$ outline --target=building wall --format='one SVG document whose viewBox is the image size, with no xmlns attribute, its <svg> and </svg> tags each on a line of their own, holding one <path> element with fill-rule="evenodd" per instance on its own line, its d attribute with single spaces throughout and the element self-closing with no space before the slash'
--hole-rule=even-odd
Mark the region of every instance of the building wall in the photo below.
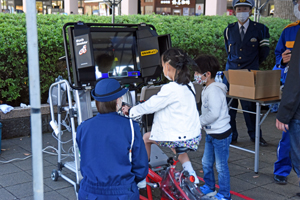
<svg viewBox="0 0 300 200">
<path fill-rule="evenodd" d="M 205 7 L 205 15 L 222 15 L 227 12 L 227 2 L 223 0 L 206 0 Z"/>
<path fill-rule="evenodd" d="M 78 0 L 65 0 L 64 3 L 64 12 L 68 14 L 78 14 Z"/>
<path fill-rule="evenodd" d="M 137 14 L 138 9 L 137 8 L 138 4 L 137 0 L 122 0 L 121 3 L 121 15 L 130 15 Z"/>
<path fill-rule="evenodd" d="M 175 5 L 173 4 L 173 0 L 141 0 L 141 13 L 144 14 L 149 14 L 156 13 L 154 14 L 173 15 L 193 15 L 195 14 L 195 10 L 196 0 L 190 0 L 190 4 L 188 6 L 187 4 L 181 5 L 181 1 L 182 0 L 176 0 L 177 4 L 179 1 L 180 3 L 179 5 Z"/>
</svg>

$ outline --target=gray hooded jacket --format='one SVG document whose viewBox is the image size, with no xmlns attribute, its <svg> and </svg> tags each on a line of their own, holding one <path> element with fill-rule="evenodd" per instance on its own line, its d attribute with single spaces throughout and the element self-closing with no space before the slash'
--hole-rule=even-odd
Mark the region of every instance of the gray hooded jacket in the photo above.
<svg viewBox="0 0 300 200">
<path fill-rule="evenodd" d="M 202 95 L 202 103 L 200 121 L 202 127 L 203 127 L 207 134 L 219 134 L 223 133 L 232 127 L 229 125 L 230 119 L 227 103 L 226 99 L 227 87 L 225 84 L 217 82 L 213 82 L 208 86 L 203 88 Z"/>
</svg>

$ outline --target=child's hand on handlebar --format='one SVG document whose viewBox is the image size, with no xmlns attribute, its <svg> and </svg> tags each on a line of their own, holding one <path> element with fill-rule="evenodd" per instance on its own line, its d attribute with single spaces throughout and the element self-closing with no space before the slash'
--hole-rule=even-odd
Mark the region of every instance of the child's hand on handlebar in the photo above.
<svg viewBox="0 0 300 200">
<path fill-rule="evenodd" d="M 129 115 L 128 110 L 131 108 L 126 104 L 124 105 L 122 105 L 122 110 L 123 114 L 128 116 Z"/>
</svg>

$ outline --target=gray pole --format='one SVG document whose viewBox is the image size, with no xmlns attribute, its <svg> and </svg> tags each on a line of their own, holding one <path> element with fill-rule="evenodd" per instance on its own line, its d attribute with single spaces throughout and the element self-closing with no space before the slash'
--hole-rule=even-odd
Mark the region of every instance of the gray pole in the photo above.
<svg viewBox="0 0 300 200">
<path fill-rule="evenodd" d="M 31 114 L 31 135 L 32 157 L 33 181 L 33 188 L 34 200 L 44 200 L 43 177 L 43 169 L 42 146 L 42 135 L 41 116 L 40 107 L 41 109 L 40 96 L 40 84 L 39 65 L 38 44 L 37 31 L 36 8 L 36 0 L 26 0 L 26 19 L 27 39 L 28 57 L 29 79 L 29 83 Z"/>
<path fill-rule="evenodd" d="M 255 0 L 255 4 L 254 17 L 254 21 L 258 22 L 258 11 L 259 7 L 258 2 L 260 0 Z"/>
<path fill-rule="evenodd" d="M 113 0 L 112 5 L 112 22 L 114 25 L 115 21 L 115 0 Z"/>
<path fill-rule="evenodd" d="M 256 6 L 258 6 L 257 19 L 256 21 L 259 22 L 261 13 L 261 1 L 259 0 L 258 3 L 258 5 Z"/>
</svg>

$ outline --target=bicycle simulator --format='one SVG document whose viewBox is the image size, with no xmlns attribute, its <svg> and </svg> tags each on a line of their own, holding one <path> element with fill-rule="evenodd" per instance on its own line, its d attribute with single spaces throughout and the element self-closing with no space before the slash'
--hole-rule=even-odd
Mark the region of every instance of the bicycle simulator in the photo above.
<svg viewBox="0 0 300 200">
<path fill-rule="evenodd" d="M 135 105 L 138 98 L 137 90 L 142 89 L 141 99 L 146 100 L 145 94 L 147 94 L 154 89 L 156 94 L 160 88 L 152 85 L 161 81 L 162 68 L 160 65 L 160 58 L 163 52 L 171 47 L 171 42 L 170 35 L 158 35 L 154 26 L 146 24 L 105 24 L 77 22 L 75 23 L 68 23 L 63 26 L 63 32 L 65 57 L 68 73 L 68 80 L 61 80 L 52 84 L 49 89 L 49 94 L 51 118 L 51 125 L 55 132 L 58 142 L 58 156 L 57 169 L 52 170 L 51 177 L 55 182 L 60 177 L 72 184 L 77 194 L 82 177 L 80 171 L 80 154 L 76 142 L 76 128 L 81 122 L 94 116 L 97 112 L 95 106 L 92 101 L 90 93 L 95 86 L 98 80 L 105 78 L 113 78 L 119 81 L 122 87 L 126 87 L 130 90 L 124 96 L 123 101 L 131 106 Z M 168 158 L 161 149 L 153 144 L 150 161 L 151 171 L 155 172 L 163 169 L 167 169 L 168 163 Z M 61 141 L 62 131 L 62 125 L 65 126 L 72 135 L 72 146 L 73 160 L 69 162 L 63 162 L 62 156 L 64 152 L 63 146 L 65 143 Z M 145 133 L 152 123 L 151 116 L 144 116 L 141 125 L 142 133 Z M 52 94 L 55 87 L 57 88 L 57 116 L 55 116 L 55 111 Z M 61 89 L 63 85 L 66 89 L 66 94 L 68 103 L 65 107 L 61 97 Z M 76 174 L 76 180 L 73 180 L 64 173 L 64 167 Z M 63 113 L 69 120 L 70 124 L 68 126 L 62 118 Z M 150 180 L 148 180 L 150 186 Z"/>
</svg>

